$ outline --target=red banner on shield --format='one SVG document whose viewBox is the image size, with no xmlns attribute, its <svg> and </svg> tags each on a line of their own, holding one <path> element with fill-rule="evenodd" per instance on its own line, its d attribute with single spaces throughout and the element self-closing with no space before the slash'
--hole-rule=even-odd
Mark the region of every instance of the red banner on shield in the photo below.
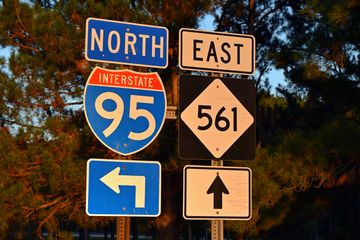
<svg viewBox="0 0 360 240">
<path fill-rule="evenodd" d="M 152 73 L 146 73 L 138 72 L 126 69 L 124 70 L 109 70 L 104 68 L 96 67 L 90 75 L 88 80 L 88 84 L 93 85 L 105 86 L 114 87 L 119 87 L 139 89 L 163 90 L 163 85 L 161 84 L 161 80 L 159 76 L 156 72 Z"/>
</svg>

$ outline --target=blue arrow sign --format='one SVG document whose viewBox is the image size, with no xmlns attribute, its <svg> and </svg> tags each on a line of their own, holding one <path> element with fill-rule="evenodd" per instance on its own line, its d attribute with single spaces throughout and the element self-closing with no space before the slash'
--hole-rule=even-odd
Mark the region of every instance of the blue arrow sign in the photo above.
<svg viewBox="0 0 360 240">
<path fill-rule="evenodd" d="M 152 217 L 160 215 L 161 209 L 161 166 L 159 162 L 151 161 L 109 160 L 111 159 L 90 159 L 87 163 L 87 180 L 86 203 L 86 211 L 89 216 L 145 216 Z"/>
<path fill-rule="evenodd" d="M 85 55 L 86 59 L 90 61 L 104 62 L 143 66 L 148 67 L 166 68 L 168 63 L 168 29 L 163 27 L 107 20 L 94 18 L 88 18 L 86 22 Z"/>
</svg>

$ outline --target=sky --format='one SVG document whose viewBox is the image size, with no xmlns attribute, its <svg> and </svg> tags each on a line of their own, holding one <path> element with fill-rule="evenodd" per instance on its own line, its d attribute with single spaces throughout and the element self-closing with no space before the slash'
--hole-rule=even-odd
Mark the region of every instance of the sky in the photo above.
<svg viewBox="0 0 360 240">
<path fill-rule="evenodd" d="M 10 47 L 8 47 L 4 48 L 0 46 L 0 58 L 5 57 L 6 61 L 9 57 L 10 55 Z M 8 69 L 6 67 L 2 70 L 7 71 Z"/>
</svg>

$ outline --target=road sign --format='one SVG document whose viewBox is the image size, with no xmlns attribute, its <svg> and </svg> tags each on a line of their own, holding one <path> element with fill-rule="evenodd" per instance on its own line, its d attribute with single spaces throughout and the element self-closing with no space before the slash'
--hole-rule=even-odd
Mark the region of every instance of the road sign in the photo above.
<svg viewBox="0 0 360 240">
<path fill-rule="evenodd" d="M 183 215 L 185 219 L 194 219 L 227 220 L 248 220 L 251 218 L 252 208 L 252 173 L 250 168 L 238 167 L 218 167 L 206 166 L 186 165 L 183 171 L 184 178 L 183 189 Z"/>
<path fill-rule="evenodd" d="M 179 130 L 179 158 L 200 159 L 207 159 L 250 160 L 255 158 L 255 86 L 253 80 L 186 75 L 181 75 L 179 89 L 179 111 L 180 115 Z"/>
<path fill-rule="evenodd" d="M 86 84 L 84 96 L 85 116 L 90 127 L 97 138 L 108 148 L 122 155 L 129 155 L 137 152 L 143 149 L 151 143 L 156 137 L 160 131 L 164 122 L 166 113 L 166 95 L 164 87 L 160 78 L 156 72 L 152 73 L 142 73 L 129 70 L 109 70 L 96 67 L 90 75 Z"/>
<path fill-rule="evenodd" d="M 161 209 L 161 166 L 159 162 L 151 161 L 109 160 L 111 159 L 90 159 L 87 163 L 86 211 L 89 216 L 147 216 L 152 217 L 160 215 Z"/>
<path fill-rule="evenodd" d="M 186 70 L 192 70 L 216 72 L 223 72 L 243 74 L 253 74 L 255 71 L 255 38 L 251 35 L 217 32 L 203 31 L 199 30 L 182 28 L 179 33 L 179 68 Z"/>
<path fill-rule="evenodd" d="M 90 61 L 104 62 L 134 65 L 149 67 L 166 68 L 168 63 L 168 32 L 167 28 L 163 27 L 124 22 L 93 18 L 88 18 L 86 22 L 85 51 L 85 58 Z"/>
</svg>

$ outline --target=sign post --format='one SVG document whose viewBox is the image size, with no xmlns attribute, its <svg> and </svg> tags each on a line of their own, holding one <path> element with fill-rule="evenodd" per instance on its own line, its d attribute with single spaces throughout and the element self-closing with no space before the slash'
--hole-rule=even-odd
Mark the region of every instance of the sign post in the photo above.
<svg viewBox="0 0 360 240">
<path fill-rule="evenodd" d="M 211 239 L 214 240 L 223 240 L 224 238 L 224 221 L 222 220 L 211 220 Z M 217 177 L 209 188 L 207 193 L 209 193 L 209 190 L 214 193 L 214 209 L 216 204 L 217 209 L 222 207 L 222 200 L 217 202 L 215 202 L 215 190 L 217 189 L 209 189 L 215 185 L 213 185 L 218 178 Z M 211 166 L 223 166 L 223 160 L 219 159 L 217 160 L 211 160 Z M 228 190 L 225 185 L 222 185 L 223 189 L 221 189 L 221 193 L 223 191 L 228 194 L 229 193 Z M 220 72 L 219 77 L 223 77 L 223 74 L 221 73 Z M 210 74 L 213 76 L 214 76 L 218 75 L 215 73 Z"/>
<path fill-rule="evenodd" d="M 223 240 L 224 238 L 224 224 L 223 220 L 211 220 L 211 239 L 214 240 Z M 223 160 L 211 160 L 211 166 L 223 166 Z M 221 204 L 217 203 L 217 207 L 220 208 L 222 208 L 222 202 L 221 200 Z M 214 209 L 216 204 L 214 198 Z M 227 193 L 229 193 L 227 188 L 225 186 Z M 214 181 L 213 184 L 215 181 L 214 179 Z M 209 189 L 208 190 L 209 192 Z M 213 189 L 212 190 L 213 192 Z M 215 199 L 215 196 L 214 197 Z"/>
<path fill-rule="evenodd" d="M 116 232 L 117 232 L 116 236 L 116 240 L 129 240 L 130 238 L 130 217 L 117 217 L 116 220 Z"/>
</svg>

